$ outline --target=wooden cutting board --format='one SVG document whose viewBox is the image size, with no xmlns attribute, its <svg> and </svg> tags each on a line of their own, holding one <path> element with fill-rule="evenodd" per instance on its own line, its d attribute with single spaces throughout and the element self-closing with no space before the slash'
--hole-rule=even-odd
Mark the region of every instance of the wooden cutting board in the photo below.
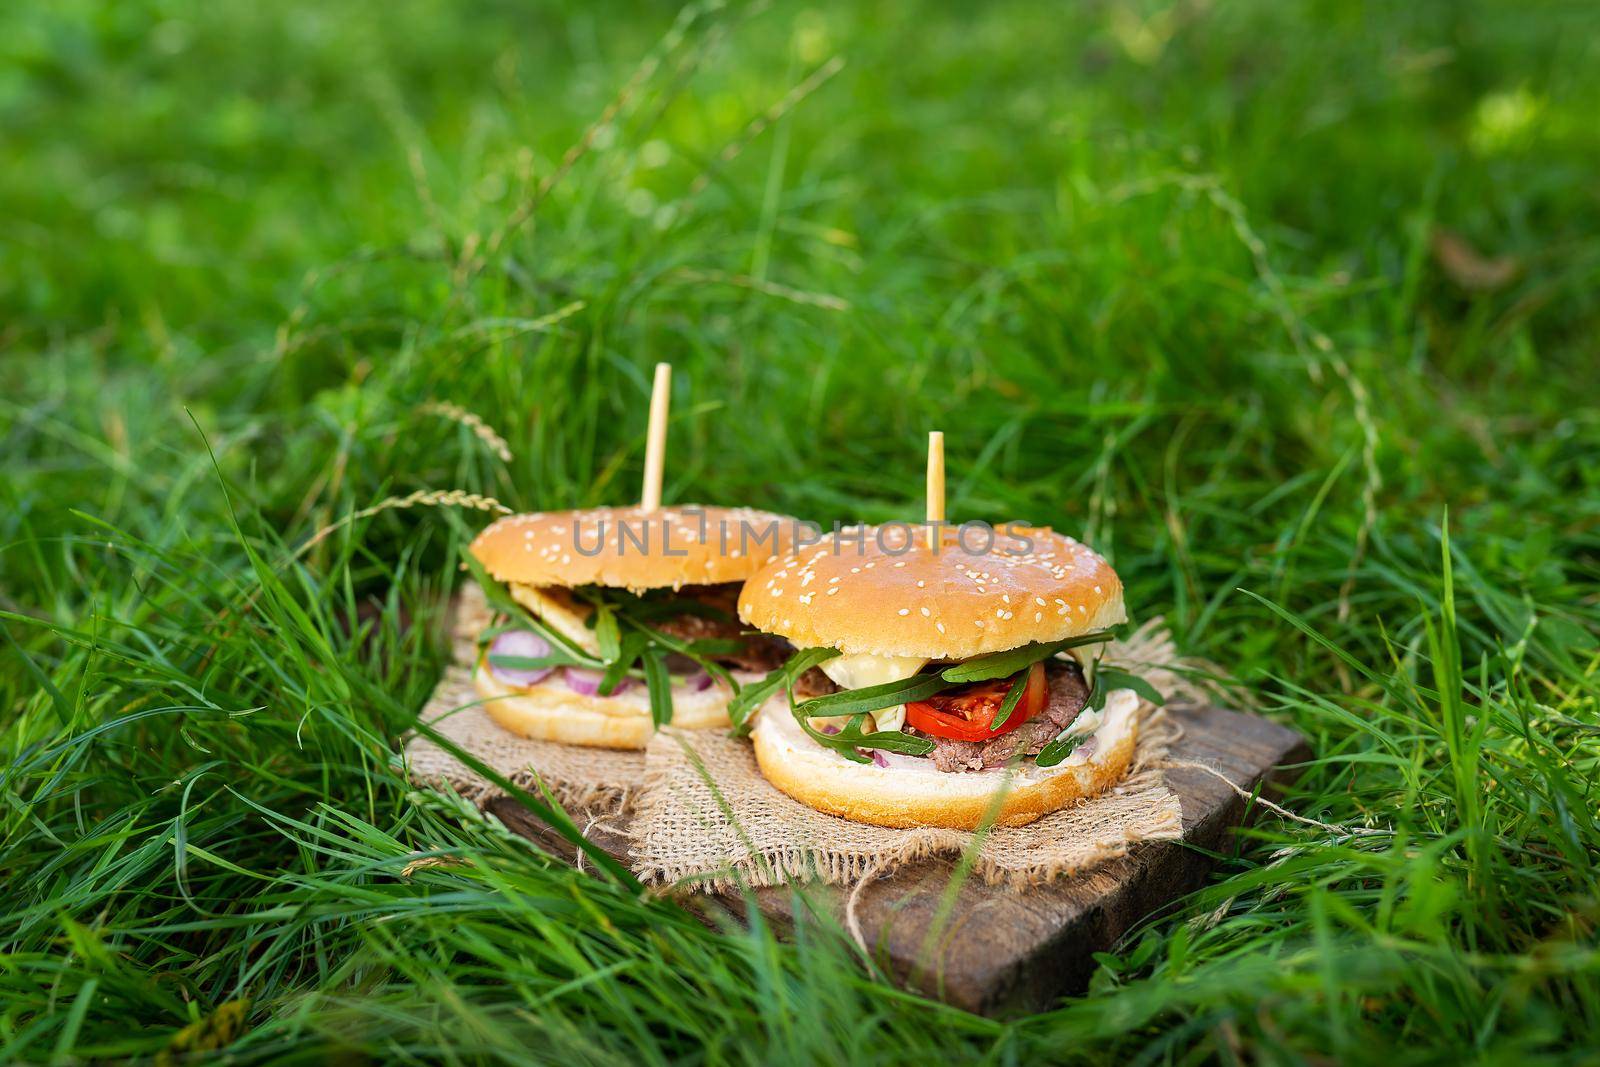
<svg viewBox="0 0 1600 1067">
<path fill-rule="evenodd" d="M 1020 890 L 965 880 L 941 924 L 942 899 L 956 872 L 955 860 L 938 859 L 907 866 L 869 883 L 857 900 L 856 915 L 863 936 L 884 968 L 910 987 L 970 1011 L 994 1015 L 1036 1010 L 1084 989 L 1095 967 L 1092 954 L 1110 949 L 1125 932 L 1199 886 L 1246 811 L 1246 802 L 1215 777 L 1198 770 L 1171 769 L 1167 780 L 1182 802 L 1183 840 L 1147 843 L 1085 875 Z M 1310 755 L 1303 738 L 1293 730 L 1260 717 L 1208 706 L 1170 709 L 1185 729 L 1170 758 L 1210 765 L 1247 790 L 1278 780 Z M 508 797 L 488 806 L 508 827 L 571 860 L 573 847 Z M 791 927 L 799 897 L 790 886 L 753 891 L 762 914 L 779 930 Z M 843 919 L 846 889 L 819 885 L 805 888 L 808 906 Z M 616 831 L 597 828 L 590 833 L 594 842 L 626 862 L 626 840 Z M 736 914 L 743 914 L 743 901 L 730 893 L 720 901 Z"/>
</svg>

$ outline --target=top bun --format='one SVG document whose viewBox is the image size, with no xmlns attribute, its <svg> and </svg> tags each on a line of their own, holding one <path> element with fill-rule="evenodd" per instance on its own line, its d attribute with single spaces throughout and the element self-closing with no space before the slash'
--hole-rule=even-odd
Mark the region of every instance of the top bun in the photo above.
<svg viewBox="0 0 1600 1067">
<path fill-rule="evenodd" d="M 970 552 L 947 527 L 937 551 L 929 548 L 923 531 L 901 525 L 851 530 L 849 541 L 830 538 L 778 559 L 748 580 L 738 601 L 739 617 L 748 624 L 787 639 L 798 647 L 832 647 L 850 653 L 960 660 L 1038 642 L 1053 642 L 1125 622 L 1121 580 L 1103 558 L 1075 540 L 1047 529 L 1009 525 L 998 529 L 989 547 L 974 533 Z"/>
<path fill-rule="evenodd" d="M 793 545 L 794 519 L 754 509 L 682 505 L 646 512 L 638 507 L 609 507 L 507 516 L 488 526 L 473 542 L 469 549 L 495 580 L 537 586 L 571 587 L 597 585 L 639 590 L 740 582 Z"/>
</svg>

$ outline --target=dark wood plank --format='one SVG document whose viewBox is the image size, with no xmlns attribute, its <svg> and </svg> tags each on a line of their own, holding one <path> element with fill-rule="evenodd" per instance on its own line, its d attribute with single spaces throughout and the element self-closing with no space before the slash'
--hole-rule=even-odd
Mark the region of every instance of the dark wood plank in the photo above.
<svg viewBox="0 0 1600 1067">
<path fill-rule="evenodd" d="M 1172 769 L 1167 779 L 1182 801 L 1184 841 L 1148 843 L 1088 874 L 1021 891 L 965 880 L 944 923 L 938 923 L 942 899 L 957 869 L 953 860 L 935 860 L 904 867 L 868 885 L 858 898 L 856 914 L 864 937 L 884 966 L 906 984 L 971 1011 L 994 1015 L 1033 1010 L 1084 988 L 1094 969 L 1093 954 L 1110 948 L 1126 931 L 1200 885 L 1213 863 L 1207 853 L 1221 851 L 1244 814 L 1245 802 L 1219 780 L 1198 770 Z M 1210 765 L 1247 789 L 1286 773 L 1280 769 L 1309 757 L 1304 740 L 1292 730 L 1259 717 L 1211 707 L 1173 709 L 1185 731 L 1171 758 Z M 489 806 L 508 826 L 570 861 L 573 847 L 512 802 L 503 798 Z M 756 891 L 761 913 L 780 930 L 791 926 L 798 895 L 785 886 Z M 839 887 L 809 886 L 802 905 L 843 919 L 846 891 Z M 607 850 L 625 859 L 626 839 L 616 831 L 596 826 L 590 837 Z M 742 908 L 735 897 L 723 901 L 736 912 Z"/>
</svg>

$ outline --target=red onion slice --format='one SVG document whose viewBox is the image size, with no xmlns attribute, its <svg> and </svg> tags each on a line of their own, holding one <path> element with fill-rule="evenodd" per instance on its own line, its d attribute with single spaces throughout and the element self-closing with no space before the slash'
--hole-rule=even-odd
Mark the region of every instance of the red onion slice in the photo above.
<svg viewBox="0 0 1600 1067">
<path fill-rule="evenodd" d="M 552 650 L 548 642 L 537 634 L 526 630 L 510 630 L 497 635 L 490 644 L 488 651 L 489 656 L 509 656 L 535 658 L 550 655 Z M 511 667 L 495 664 L 491 658 L 488 664 L 491 673 L 501 681 L 515 685 L 534 685 L 553 673 L 554 667 L 526 668 Z"/>
<path fill-rule="evenodd" d="M 603 673 L 578 667 L 568 666 L 563 669 L 563 677 L 569 689 L 580 695 L 589 696 L 598 696 Z M 624 676 L 608 696 L 615 696 L 627 690 L 632 684 L 632 679 Z"/>
<path fill-rule="evenodd" d="M 875 764 L 885 768 L 925 768 L 931 764 L 930 758 L 891 752 L 879 749 L 868 750 Z"/>
<path fill-rule="evenodd" d="M 712 676 L 706 671 L 702 669 L 687 677 L 684 683 L 688 690 L 692 692 L 703 692 L 711 687 L 713 683 Z"/>
</svg>

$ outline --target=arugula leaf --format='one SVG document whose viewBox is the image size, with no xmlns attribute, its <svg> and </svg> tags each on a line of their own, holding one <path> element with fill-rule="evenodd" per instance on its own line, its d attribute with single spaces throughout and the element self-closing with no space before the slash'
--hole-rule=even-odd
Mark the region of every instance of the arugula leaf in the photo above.
<svg viewBox="0 0 1600 1067">
<path fill-rule="evenodd" d="M 542 637 L 555 649 L 564 649 L 574 656 L 576 660 L 588 666 L 598 666 L 603 662 L 592 655 L 565 634 L 548 625 L 540 618 L 524 611 L 523 616 L 528 622 L 529 628 Z"/>
<path fill-rule="evenodd" d="M 900 731 L 879 731 L 857 736 L 854 740 L 858 747 L 877 748 L 900 754 L 920 756 L 930 754 L 936 745 L 930 738 L 915 737 Z M 836 736 L 843 739 L 850 740 L 842 734 Z"/>
<path fill-rule="evenodd" d="M 621 653 L 621 635 L 615 611 L 611 605 L 601 603 L 597 604 L 588 622 L 594 631 L 601 655 L 601 659 L 609 663 L 615 660 Z"/>
<path fill-rule="evenodd" d="M 610 696 L 634 663 L 645 652 L 646 642 L 644 636 L 636 632 L 630 632 L 621 638 L 619 655 L 607 664 L 598 688 L 599 696 Z"/>
<path fill-rule="evenodd" d="M 797 652 L 786 663 L 770 672 L 762 680 L 739 688 L 728 709 L 735 735 L 742 735 L 748 732 L 750 718 L 754 710 L 782 689 L 789 688 L 801 674 L 820 663 L 840 655 L 839 650 L 828 648 L 809 648 Z"/>
<path fill-rule="evenodd" d="M 1053 740 L 1044 746 L 1035 758 L 1036 766 L 1045 768 L 1057 765 L 1064 760 L 1093 734 L 1079 734 Z"/>
<path fill-rule="evenodd" d="M 808 670 L 839 655 L 837 648 L 802 648 L 783 665 L 752 685 L 740 689 L 728 706 L 728 716 L 733 722 L 734 734 L 749 732 L 750 714 L 782 689 L 789 694 L 789 710 L 811 739 L 858 763 L 869 763 L 873 760 L 858 749 L 881 749 L 906 755 L 927 755 L 933 751 L 933 742 L 892 729 L 861 733 L 861 726 L 870 710 L 906 702 L 918 686 L 934 685 L 931 694 L 947 687 L 937 675 L 921 675 L 906 680 L 913 684 L 909 688 L 901 681 L 847 693 L 833 693 L 795 705 L 794 682 Z M 828 734 L 810 724 L 813 716 L 850 715 L 850 720 L 838 733 Z M 878 696 L 868 697 L 873 709 L 852 708 L 851 698 L 879 690 Z M 883 697 L 884 689 L 900 689 L 901 697 Z"/>
<path fill-rule="evenodd" d="M 670 678 L 667 671 L 663 655 L 657 649 L 646 649 L 643 658 L 643 663 L 650 703 L 653 724 L 657 729 L 671 721 L 673 712 Z"/>
<path fill-rule="evenodd" d="M 1142 698 L 1157 706 L 1165 705 L 1164 696 L 1143 678 L 1117 668 L 1096 667 L 1096 690 L 1102 690 L 1101 703 L 1102 707 L 1106 696 L 1113 689 L 1125 688 L 1133 691 Z"/>
<path fill-rule="evenodd" d="M 876 731 L 868 734 L 861 731 L 867 713 L 863 711 L 854 713 L 845 727 L 831 734 L 818 729 L 809 723 L 810 716 L 803 710 L 816 701 L 797 706 L 790 695 L 791 710 L 802 730 L 821 745 L 833 749 L 852 761 L 865 764 L 871 762 L 871 758 L 861 752 L 860 748 L 874 748 L 909 755 L 926 755 L 934 749 L 934 742 L 926 738 L 913 737 L 900 731 Z"/>
<path fill-rule="evenodd" d="M 570 658 L 554 654 L 534 657 L 510 655 L 491 654 L 486 658 L 492 666 L 518 670 L 534 670 L 548 667 L 567 666 L 585 666 Z"/>
<path fill-rule="evenodd" d="M 1124 688 L 1132 690 L 1141 697 L 1159 706 L 1165 703 L 1163 696 L 1145 680 L 1124 670 L 1095 665 L 1092 687 L 1084 710 L 1097 711 L 1102 709 L 1111 691 Z M 1092 734 L 1079 734 L 1068 737 L 1059 737 L 1045 745 L 1034 759 L 1038 767 L 1055 766 L 1061 762 Z"/>
<path fill-rule="evenodd" d="M 920 700 L 949 688 L 953 685 L 938 674 L 919 674 L 906 679 L 854 690 L 845 690 L 811 699 L 798 706 L 797 713 L 812 717 L 828 717 L 869 712 L 909 702 Z"/>
<path fill-rule="evenodd" d="M 1013 680 L 995 718 L 991 722 L 989 728 L 991 732 L 998 731 L 1007 722 L 1014 711 L 1027 687 L 1031 674 L 1031 667 L 1027 670 L 1020 672 Z"/>
<path fill-rule="evenodd" d="M 589 622 L 595 633 L 606 669 L 599 692 L 607 696 L 625 675 L 643 672 L 647 686 L 651 684 L 651 658 L 658 659 L 667 682 L 667 700 L 652 698 L 652 715 L 670 714 L 670 675 L 664 670 L 668 654 L 681 655 L 734 690 L 738 688 L 730 672 L 715 659 L 740 653 L 745 643 L 733 638 L 680 638 L 658 629 L 652 624 L 661 619 L 692 615 L 730 620 L 728 613 L 712 605 L 661 591 L 638 595 L 619 589 L 591 586 L 575 590 L 576 595 L 595 607 Z M 667 720 L 657 720 L 658 726 Z"/>
<path fill-rule="evenodd" d="M 706 657 L 734 656 L 742 652 L 745 647 L 744 643 L 736 639 L 726 638 L 701 638 L 689 641 L 683 647 L 684 653 L 691 656 Z"/>
<path fill-rule="evenodd" d="M 1111 631 L 1096 631 L 1056 642 L 1046 643 L 1031 643 L 1020 648 L 993 653 L 942 669 L 942 677 L 947 681 L 960 684 L 1009 677 L 1017 672 L 1067 649 L 1111 640 Z"/>
<path fill-rule="evenodd" d="M 925 674 L 859 690 L 837 692 L 796 704 L 791 691 L 790 700 L 791 712 L 804 732 L 821 745 L 833 749 L 854 762 L 869 763 L 872 759 L 861 752 L 861 748 L 878 749 L 909 755 L 926 755 L 934 749 L 934 742 L 926 738 L 914 737 L 897 730 L 865 733 L 861 729 L 869 712 L 923 698 L 950 687 L 938 674 Z M 844 715 L 851 716 L 845 726 L 832 734 L 812 726 L 810 719 L 814 717 L 834 717 Z"/>
<path fill-rule="evenodd" d="M 518 630 L 525 629 L 519 622 L 509 619 L 498 622 L 486 627 L 477 635 L 477 640 L 480 645 L 487 645 L 492 643 L 493 639 L 501 634 Z"/>
</svg>

